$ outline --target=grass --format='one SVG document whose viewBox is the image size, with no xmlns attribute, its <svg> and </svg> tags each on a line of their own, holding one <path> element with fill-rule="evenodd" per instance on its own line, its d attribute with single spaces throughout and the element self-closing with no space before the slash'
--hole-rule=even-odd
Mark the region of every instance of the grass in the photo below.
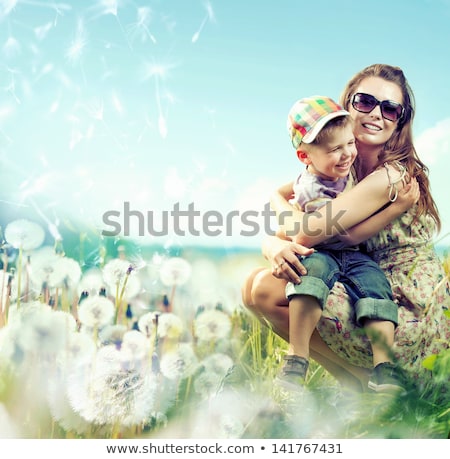
<svg viewBox="0 0 450 459">
<path fill-rule="evenodd" d="M 56 287 L 49 287 L 45 296 L 40 289 L 29 291 L 18 307 L 14 297 L 14 271 L 9 268 L 10 313 L 0 328 L 0 436 L 16 438 L 235 438 L 285 439 L 306 438 L 411 438 L 436 439 L 448 438 L 450 430 L 450 400 L 443 401 L 432 387 L 420 391 L 412 387 L 406 396 L 396 398 L 382 394 L 356 393 L 346 390 L 321 366 L 312 360 L 305 390 L 293 394 L 282 391 L 273 384 L 287 344 L 240 306 L 237 292 L 243 269 L 255 265 L 255 258 L 240 256 L 211 261 L 210 257 L 187 255 L 190 274 L 182 284 L 164 285 L 158 275 L 162 263 L 181 257 L 179 253 L 134 253 L 131 257 L 135 266 L 137 257 L 146 267 L 120 277 L 120 283 L 104 292 L 114 306 L 113 323 L 99 327 L 80 322 L 78 315 L 83 304 L 78 288 L 91 265 L 80 262 L 81 278 L 72 286 L 67 279 Z M 448 384 L 450 372 L 450 350 L 425 358 L 424 363 L 443 384 Z M 100 271 L 116 258 L 118 251 L 105 246 L 89 253 L 98 261 Z M 140 295 L 127 298 L 127 288 L 132 288 L 132 274 L 142 281 Z M 148 331 L 139 327 L 138 318 L 148 313 L 152 314 Z M 29 283 L 26 264 L 21 282 L 24 289 Z M 448 275 L 449 260 L 446 256 L 444 266 Z M 78 318 L 78 322 L 67 321 L 67 316 Z M 234 288 L 228 296 L 219 293 Z"/>
</svg>

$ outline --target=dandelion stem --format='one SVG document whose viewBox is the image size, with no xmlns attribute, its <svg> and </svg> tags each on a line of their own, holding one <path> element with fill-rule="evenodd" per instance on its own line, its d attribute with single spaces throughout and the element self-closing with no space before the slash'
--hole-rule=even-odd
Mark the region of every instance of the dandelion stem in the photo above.
<svg viewBox="0 0 450 459">
<path fill-rule="evenodd" d="M 22 266 L 22 261 L 23 251 L 22 246 L 20 246 L 19 251 L 18 259 L 17 274 L 17 308 L 18 310 L 20 306 L 21 294 L 21 286 Z"/>
</svg>

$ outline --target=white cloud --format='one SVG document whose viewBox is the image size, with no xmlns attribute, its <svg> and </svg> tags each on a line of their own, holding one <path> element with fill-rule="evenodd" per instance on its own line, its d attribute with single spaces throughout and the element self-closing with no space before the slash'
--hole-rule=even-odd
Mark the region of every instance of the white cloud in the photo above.
<svg viewBox="0 0 450 459">
<path fill-rule="evenodd" d="M 440 160 L 444 158 L 446 159 L 450 157 L 450 118 L 447 118 L 438 122 L 432 127 L 426 130 L 416 139 L 415 144 L 419 156 L 427 166 L 431 166 Z"/>
</svg>

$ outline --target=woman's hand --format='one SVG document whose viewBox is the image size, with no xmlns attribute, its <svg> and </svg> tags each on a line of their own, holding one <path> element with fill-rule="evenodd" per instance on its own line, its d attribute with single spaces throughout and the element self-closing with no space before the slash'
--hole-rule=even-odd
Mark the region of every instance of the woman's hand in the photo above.
<svg viewBox="0 0 450 459">
<path fill-rule="evenodd" d="M 418 182 L 414 177 L 409 182 L 405 184 L 401 190 L 399 190 L 397 198 L 391 205 L 397 207 L 400 213 L 405 212 L 415 204 L 417 203 L 420 197 L 420 188 Z"/>
<path fill-rule="evenodd" d="M 272 273 L 275 277 L 289 281 L 297 284 L 301 282 L 301 275 L 306 275 L 306 270 L 298 258 L 298 256 L 307 256 L 312 254 L 314 250 L 295 243 L 290 241 L 281 239 L 275 236 L 268 237 L 263 246 L 263 253 L 270 263 L 272 267 Z"/>
</svg>

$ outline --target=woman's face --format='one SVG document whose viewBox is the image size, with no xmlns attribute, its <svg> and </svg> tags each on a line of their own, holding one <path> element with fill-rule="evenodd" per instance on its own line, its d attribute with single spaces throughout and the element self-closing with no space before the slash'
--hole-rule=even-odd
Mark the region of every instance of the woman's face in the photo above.
<svg viewBox="0 0 450 459">
<path fill-rule="evenodd" d="M 363 113 L 357 110 L 350 104 L 349 111 L 354 121 L 354 134 L 359 145 L 376 146 L 382 146 L 389 140 L 396 128 L 398 121 L 390 121 L 382 116 L 380 104 L 378 105 L 369 113 Z M 379 77 L 368 77 L 361 81 L 354 93 L 362 93 L 372 95 L 379 101 L 389 100 L 403 105 L 403 99 L 400 87 L 396 84 Z"/>
</svg>

